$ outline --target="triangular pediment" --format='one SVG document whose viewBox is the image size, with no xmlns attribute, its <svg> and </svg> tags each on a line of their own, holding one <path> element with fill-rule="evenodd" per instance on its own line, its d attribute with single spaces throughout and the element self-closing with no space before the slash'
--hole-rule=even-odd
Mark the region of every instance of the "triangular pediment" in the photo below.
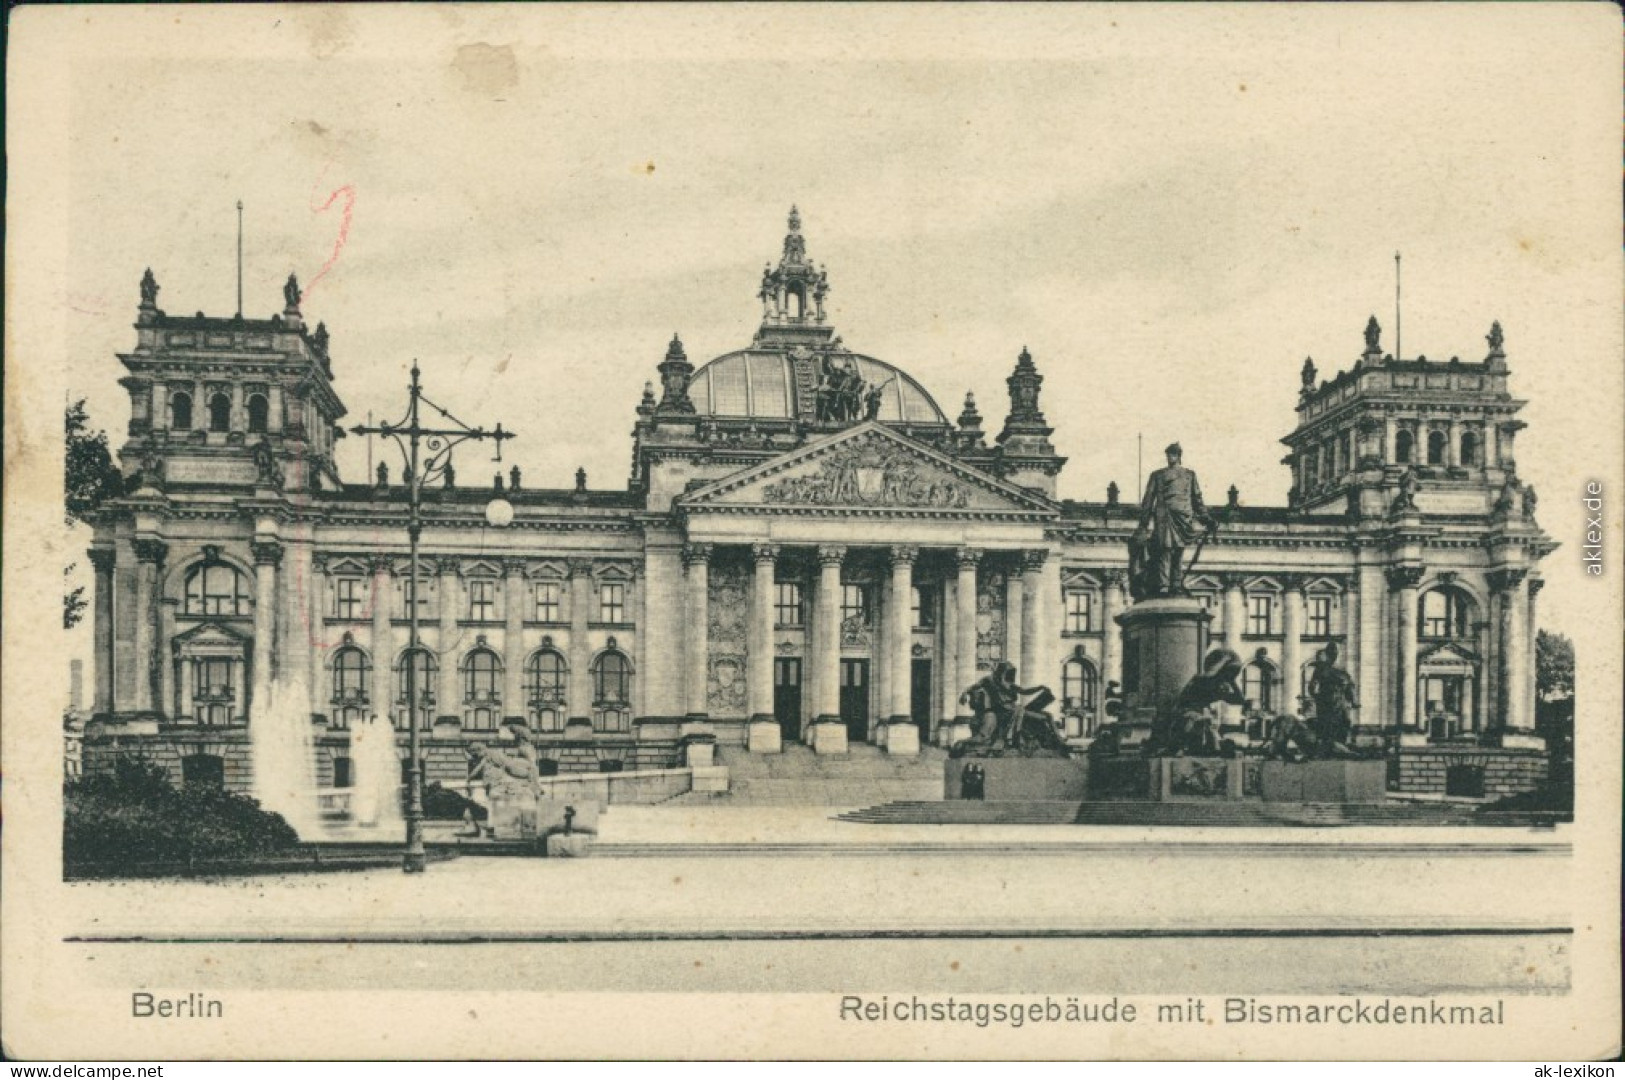
<svg viewBox="0 0 1625 1080">
<path fill-rule="evenodd" d="M 936 516 L 1047 519 L 1057 516 L 1060 508 L 1046 497 L 1009 483 L 905 437 L 878 422 L 865 423 L 699 487 L 683 496 L 677 505 L 689 511 L 750 509 L 770 513 L 828 513 L 832 511 L 876 515 L 895 513 Z"/>
<path fill-rule="evenodd" d="M 1468 668 L 1475 666 L 1478 658 L 1474 653 L 1460 645 L 1452 643 L 1442 643 L 1422 651 L 1418 657 L 1418 663 L 1438 667 L 1458 666 Z"/>
</svg>

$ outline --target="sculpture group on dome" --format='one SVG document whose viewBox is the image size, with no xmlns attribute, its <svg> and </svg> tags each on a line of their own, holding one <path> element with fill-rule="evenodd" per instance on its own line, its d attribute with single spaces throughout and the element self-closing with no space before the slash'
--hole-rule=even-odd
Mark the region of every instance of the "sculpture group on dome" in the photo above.
<svg viewBox="0 0 1625 1080">
<path fill-rule="evenodd" d="M 878 418 L 884 389 L 894 380 L 894 376 L 877 385 L 862 378 L 851 358 L 837 360 L 827 355 L 822 359 L 820 383 L 816 389 L 816 418 L 819 423 L 854 423 L 861 417 L 870 421 Z"/>
</svg>

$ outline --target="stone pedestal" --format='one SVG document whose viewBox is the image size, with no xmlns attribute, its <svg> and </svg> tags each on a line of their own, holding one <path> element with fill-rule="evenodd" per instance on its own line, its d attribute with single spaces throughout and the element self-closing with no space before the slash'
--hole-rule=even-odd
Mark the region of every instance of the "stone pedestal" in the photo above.
<svg viewBox="0 0 1625 1080">
<path fill-rule="evenodd" d="M 726 766 L 713 766 L 692 768 L 692 791 L 704 793 L 722 793 L 729 790 L 729 772 Z"/>
<path fill-rule="evenodd" d="M 575 740 L 587 740 L 593 737 L 593 727 L 590 719 L 576 718 L 570 718 L 566 724 L 564 735 L 566 739 Z"/>
<path fill-rule="evenodd" d="M 712 733 L 685 735 L 681 740 L 682 761 L 686 766 L 704 768 L 712 766 L 715 761 L 715 750 L 717 739 Z"/>
<path fill-rule="evenodd" d="M 592 837 L 583 833 L 574 833 L 568 834 L 556 833 L 547 836 L 545 840 L 545 852 L 548 857 L 584 857 L 589 853 Z"/>
<path fill-rule="evenodd" d="M 1268 761 L 1261 763 L 1261 795 L 1265 802 L 1330 803 L 1380 803 L 1386 799 L 1387 764 L 1381 760 L 1328 760 L 1323 761 L 1290 762 Z"/>
<path fill-rule="evenodd" d="M 1398 745 L 1402 747 L 1424 747 L 1430 745 L 1430 740 L 1427 732 L 1419 728 L 1400 729 L 1398 736 Z"/>
<path fill-rule="evenodd" d="M 896 756 L 919 756 L 920 744 L 917 726 L 912 721 L 888 722 L 883 729 L 882 736 L 887 753 Z"/>
<path fill-rule="evenodd" d="M 760 754 L 777 754 L 782 752 L 782 737 L 780 727 L 776 719 L 753 719 L 748 726 L 747 743 L 749 752 Z"/>
<path fill-rule="evenodd" d="M 1244 797 L 1246 769 L 1250 763 L 1242 758 L 1184 757 L 1158 757 L 1149 759 L 1152 796 L 1160 801 L 1197 801 L 1239 799 Z"/>
<path fill-rule="evenodd" d="M 815 753 L 819 755 L 848 753 L 847 732 L 843 721 L 820 719 L 809 726 L 810 742 Z"/>
<path fill-rule="evenodd" d="M 1167 597 L 1138 602 L 1116 617 L 1123 639 L 1123 689 L 1131 709 L 1137 713 L 1150 713 L 1164 720 L 1170 717 L 1176 699 L 1190 679 L 1200 671 L 1203 654 L 1207 647 L 1209 614 L 1195 598 Z"/>
<path fill-rule="evenodd" d="M 994 758 L 967 757 L 945 761 L 944 784 L 944 799 L 957 800 L 967 797 L 964 784 L 966 769 L 975 768 L 981 771 L 981 795 L 969 794 L 990 801 L 1084 801 L 1090 798 L 1089 768 L 1087 761 L 1052 758 L 1028 758 L 1016 757 Z"/>
<path fill-rule="evenodd" d="M 937 734 L 938 745 L 946 749 L 950 749 L 954 746 L 971 738 L 971 723 L 959 720 L 944 722 L 938 727 Z"/>
</svg>

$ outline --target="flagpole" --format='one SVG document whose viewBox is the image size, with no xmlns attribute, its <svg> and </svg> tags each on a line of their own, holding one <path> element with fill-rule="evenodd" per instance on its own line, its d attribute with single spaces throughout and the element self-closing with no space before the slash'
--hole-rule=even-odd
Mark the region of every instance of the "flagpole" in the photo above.
<svg viewBox="0 0 1625 1080">
<path fill-rule="evenodd" d="M 238 214 L 237 249 L 237 315 L 240 319 L 243 311 L 242 293 L 243 289 L 243 213 L 244 205 L 242 201 L 238 200 L 236 206 Z"/>
<path fill-rule="evenodd" d="M 1395 319 L 1395 359 L 1403 360 L 1401 328 L 1401 255 L 1397 250 L 1395 254 L 1396 282 Z"/>
</svg>

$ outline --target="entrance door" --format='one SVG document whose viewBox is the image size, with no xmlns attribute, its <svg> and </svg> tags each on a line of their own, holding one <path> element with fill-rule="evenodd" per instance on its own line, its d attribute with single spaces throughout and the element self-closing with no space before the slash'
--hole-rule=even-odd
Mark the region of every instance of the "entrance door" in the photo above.
<svg viewBox="0 0 1625 1080">
<path fill-rule="evenodd" d="M 776 657 L 774 661 L 774 713 L 781 731 L 781 740 L 792 741 L 799 739 L 802 710 L 802 679 L 800 658 Z"/>
<path fill-rule="evenodd" d="M 840 660 L 840 716 L 846 727 L 848 742 L 864 742 L 868 740 L 868 729 L 870 714 L 869 659 L 844 659 Z"/>
<path fill-rule="evenodd" d="M 911 679 L 910 716 L 919 731 L 921 745 L 929 744 L 932 697 L 932 660 L 924 658 L 913 658 L 912 662 Z"/>
</svg>

